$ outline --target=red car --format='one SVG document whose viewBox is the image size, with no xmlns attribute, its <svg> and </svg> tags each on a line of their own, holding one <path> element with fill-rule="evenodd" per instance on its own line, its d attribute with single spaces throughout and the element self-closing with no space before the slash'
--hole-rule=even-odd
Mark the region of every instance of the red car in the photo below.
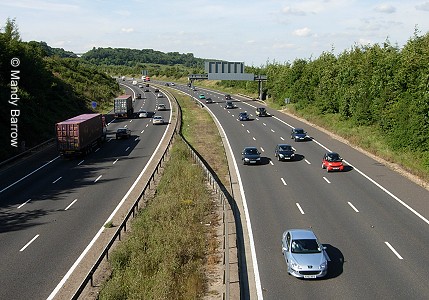
<svg viewBox="0 0 429 300">
<path fill-rule="evenodd" d="M 332 152 L 328 152 L 323 156 L 322 163 L 322 169 L 326 169 L 328 171 L 326 172 L 335 171 L 343 171 L 344 169 L 344 163 L 343 165 L 342 159 L 338 153 Z"/>
</svg>

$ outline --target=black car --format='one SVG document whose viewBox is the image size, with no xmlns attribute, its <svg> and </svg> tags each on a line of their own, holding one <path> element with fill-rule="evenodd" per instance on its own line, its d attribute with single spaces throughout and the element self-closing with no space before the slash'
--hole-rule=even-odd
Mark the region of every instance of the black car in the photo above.
<svg viewBox="0 0 429 300">
<path fill-rule="evenodd" d="M 259 117 L 266 116 L 268 115 L 265 107 L 258 107 L 256 110 L 256 115 Z"/>
<path fill-rule="evenodd" d="M 242 158 L 243 164 L 259 164 L 261 160 L 260 153 L 256 147 L 245 147 L 242 152 Z"/>
<path fill-rule="evenodd" d="M 249 118 L 249 114 L 246 112 L 240 112 L 239 115 L 239 120 L 242 121 L 247 121 L 251 118 Z"/>
<path fill-rule="evenodd" d="M 131 136 L 131 130 L 126 128 L 118 128 L 116 132 L 116 139 L 125 138 L 130 138 Z"/>
<path fill-rule="evenodd" d="M 227 109 L 231 109 L 235 108 L 235 106 L 232 101 L 226 101 L 225 108 Z"/>
<path fill-rule="evenodd" d="M 208 104 L 213 103 L 213 100 L 209 97 L 205 99 L 205 103 Z"/>
<path fill-rule="evenodd" d="M 275 148 L 275 155 L 279 161 L 284 160 L 294 160 L 295 156 L 295 151 L 291 145 L 285 144 L 277 144 Z"/>
<path fill-rule="evenodd" d="M 231 95 L 227 94 L 223 97 L 225 97 L 225 100 L 231 100 L 231 98 L 232 100 Z"/>
<path fill-rule="evenodd" d="M 305 129 L 299 128 L 293 128 L 291 132 L 291 139 L 294 139 L 296 141 L 304 141 L 308 139 L 307 132 L 303 130 Z"/>
</svg>

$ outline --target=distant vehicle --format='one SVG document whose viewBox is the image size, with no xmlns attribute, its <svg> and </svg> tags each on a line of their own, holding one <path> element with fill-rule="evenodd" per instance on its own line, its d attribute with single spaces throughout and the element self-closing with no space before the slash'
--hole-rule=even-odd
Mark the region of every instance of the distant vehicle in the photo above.
<svg viewBox="0 0 429 300">
<path fill-rule="evenodd" d="M 116 132 L 116 139 L 127 138 L 127 139 L 131 137 L 131 130 L 126 128 L 118 128 Z"/>
<path fill-rule="evenodd" d="M 308 139 L 307 132 L 303 130 L 305 129 L 299 128 L 293 128 L 291 131 L 291 139 L 294 139 L 296 141 L 304 141 Z"/>
<path fill-rule="evenodd" d="M 295 151 L 291 145 L 285 144 L 277 144 L 275 148 L 275 156 L 279 161 L 284 160 L 294 160 L 295 156 Z"/>
<path fill-rule="evenodd" d="M 232 100 L 231 95 L 227 94 L 223 97 L 225 97 L 225 100 L 231 100 L 231 98 Z"/>
<path fill-rule="evenodd" d="M 326 172 L 335 171 L 343 171 L 344 167 L 343 160 L 338 153 L 332 152 L 327 152 L 329 153 L 325 153 L 322 159 L 322 169 L 326 169 L 328 171 Z"/>
<path fill-rule="evenodd" d="M 141 84 L 138 85 L 139 88 L 143 88 L 143 85 Z"/>
<path fill-rule="evenodd" d="M 146 82 L 145 87 L 149 87 L 149 84 L 147 83 Z"/>
<path fill-rule="evenodd" d="M 295 277 L 307 279 L 313 279 L 323 277 L 328 273 L 328 256 L 326 252 L 326 248 L 319 242 L 313 231 L 305 229 L 294 229 L 285 231 L 282 235 L 282 251 L 287 267 L 287 273 Z"/>
<path fill-rule="evenodd" d="M 188 83 L 187 86 L 190 87 L 191 87 L 191 83 Z"/>
<path fill-rule="evenodd" d="M 160 103 L 159 105 L 158 103 L 157 110 L 159 111 L 163 111 L 168 109 L 166 107 L 165 104 Z"/>
<path fill-rule="evenodd" d="M 158 93 L 159 91 L 159 89 L 157 88 L 155 88 L 154 93 Z"/>
<path fill-rule="evenodd" d="M 137 81 L 135 80 L 133 80 L 132 83 L 132 85 L 137 85 Z"/>
<path fill-rule="evenodd" d="M 136 95 L 136 99 L 141 99 L 142 97 L 140 93 L 137 93 Z"/>
<path fill-rule="evenodd" d="M 167 83 L 165 83 L 165 86 L 169 86 L 170 85 L 167 81 Z"/>
<path fill-rule="evenodd" d="M 231 101 L 227 101 L 225 105 L 226 110 L 227 109 L 231 109 L 235 108 L 235 106 L 233 102 Z"/>
<path fill-rule="evenodd" d="M 204 94 L 200 94 L 199 97 L 199 99 L 205 99 L 205 95 Z"/>
<path fill-rule="evenodd" d="M 72 156 L 86 154 L 90 152 L 95 147 L 101 144 L 102 141 L 106 140 L 106 136 L 107 130 L 104 117 L 100 114 L 82 114 L 58 123 L 55 125 L 56 129 L 56 136 L 57 148 L 61 156 Z"/>
<path fill-rule="evenodd" d="M 213 100 L 209 97 L 205 99 L 205 103 L 208 104 L 213 103 Z"/>
<path fill-rule="evenodd" d="M 125 81 L 126 77 L 125 79 L 125 76 L 123 76 L 121 77 L 122 81 Z"/>
<path fill-rule="evenodd" d="M 248 113 L 246 112 L 240 112 L 239 115 L 238 119 L 240 120 L 238 121 L 248 121 L 250 119 Z"/>
<path fill-rule="evenodd" d="M 153 125 L 155 125 L 164 124 L 164 120 L 162 116 L 154 116 L 153 119 Z"/>
<path fill-rule="evenodd" d="M 256 110 L 256 115 L 259 117 L 266 116 L 268 115 L 265 107 L 258 107 Z"/>
<path fill-rule="evenodd" d="M 175 86 L 175 83 L 173 82 L 172 81 L 170 85 L 172 86 Z"/>
<path fill-rule="evenodd" d="M 145 76 L 143 80 L 146 82 L 150 81 L 150 77 L 149 76 Z"/>
<path fill-rule="evenodd" d="M 132 100 L 132 96 L 130 95 L 121 95 L 114 99 L 114 112 L 115 118 L 128 118 L 132 117 L 134 112 Z"/>
<path fill-rule="evenodd" d="M 163 94 L 162 93 L 158 93 L 157 96 L 157 98 L 163 98 Z"/>
<path fill-rule="evenodd" d="M 145 88 L 144 91 L 145 92 L 149 92 L 150 91 L 149 88 Z"/>
<path fill-rule="evenodd" d="M 243 164 L 256 164 L 260 163 L 261 158 L 260 157 L 260 153 L 256 147 L 245 147 L 242 152 L 242 158 Z"/>
<path fill-rule="evenodd" d="M 145 110 L 140 110 L 139 112 L 138 110 L 138 114 L 137 112 L 139 118 L 147 118 L 148 116 L 148 112 Z"/>
<path fill-rule="evenodd" d="M 195 87 L 192 88 L 193 91 L 197 91 L 197 88 Z"/>
</svg>

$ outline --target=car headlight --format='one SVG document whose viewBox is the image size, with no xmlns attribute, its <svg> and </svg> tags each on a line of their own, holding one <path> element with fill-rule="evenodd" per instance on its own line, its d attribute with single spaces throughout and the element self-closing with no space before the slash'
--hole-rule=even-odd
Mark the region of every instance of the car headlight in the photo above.
<svg viewBox="0 0 429 300">
<path fill-rule="evenodd" d="M 297 263 L 293 261 L 291 261 L 290 264 L 291 268 L 296 269 L 301 269 L 301 266 Z"/>
<path fill-rule="evenodd" d="M 322 269 L 322 270 L 327 268 L 327 262 L 325 262 L 320 265 L 320 269 Z"/>
<path fill-rule="evenodd" d="M 284 154 L 279 154 L 279 157 L 283 158 L 284 156 Z"/>
<path fill-rule="evenodd" d="M 249 158 L 244 158 L 245 161 L 249 161 Z"/>
<path fill-rule="evenodd" d="M 259 156 L 258 158 L 255 159 L 258 160 L 259 162 L 260 158 Z"/>
</svg>

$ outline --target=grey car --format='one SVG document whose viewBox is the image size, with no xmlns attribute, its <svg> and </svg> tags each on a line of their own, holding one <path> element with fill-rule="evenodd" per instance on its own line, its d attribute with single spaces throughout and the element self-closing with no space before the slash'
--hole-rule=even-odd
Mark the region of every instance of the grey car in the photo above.
<svg viewBox="0 0 429 300">
<path fill-rule="evenodd" d="M 277 144 L 275 148 L 275 155 L 279 161 L 284 160 L 294 160 L 295 158 L 295 152 L 294 148 L 290 145 L 286 144 Z"/>
<path fill-rule="evenodd" d="M 329 258 L 326 252 L 326 248 L 319 242 L 313 231 L 306 229 L 292 229 L 284 232 L 282 236 L 282 252 L 286 261 L 288 274 L 299 278 L 312 279 L 324 277 L 328 271 L 328 264 Z"/>
<path fill-rule="evenodd" d="M 261 159 L 260 154 L 260 153 L 256 147 L 245 147 L 242 152 L 242 158 L 243 164 L 259 164 Z"/>
<path fill-rule="evenodd" d="M 296 141 L 304 141 L 308 139 L 307 133 L 304 129 L 300 128 L 293 128 L 291 132 L 291 139 L 294 139 Z"/>
</svg>

